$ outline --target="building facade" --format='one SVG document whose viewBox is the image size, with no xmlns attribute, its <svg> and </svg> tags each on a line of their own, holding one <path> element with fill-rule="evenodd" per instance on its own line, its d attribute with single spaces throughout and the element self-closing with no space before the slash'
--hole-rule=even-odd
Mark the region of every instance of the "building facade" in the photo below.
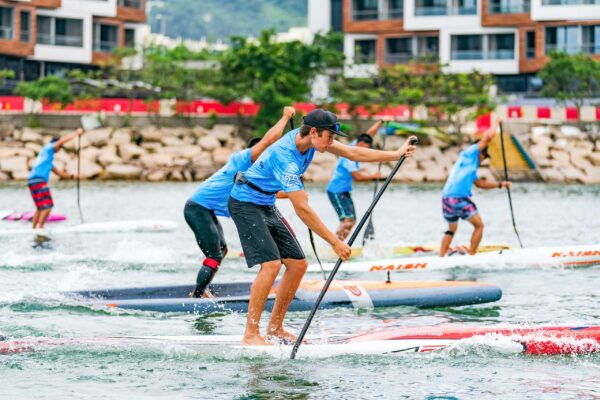
<svg viewBox="0 0 600 400">
<path fill-rule="evenodd" d="M 16 80 L 33 80 L 49 74 L 59 74 L 74 68 L 85 69 L 92 68 L 109 59 L 114 48 L 121 47 L 135 47 L 141 43 L 149 30 L 146 25 L 146 0 L 0 0 L 0 69 L 10 69 L 16 72 Z"/>
<path fill-rule="evenodd" d="M 600 59 L 600 0 L 309 0 L 316 9 L 320 3 L 328 3 L 321 7 L 328 15 L 312 12 L 319 17 L 317 22 L 309 22 L 309 26 L 322 31 L 334 27 L 334 21 L 341 21 L 341 31 L 345 33 L 344 52 L 351 66 L 345 72 L 352 76 L 363 76 L 376 72 L 378 68 L 421 60 L 436 60 L 447 67 L 448 72 L 467 72 L 474 69 L 495 75 L 500 88 L 507 92 L 523 92 L 534 91 L 541 84 L 535 75 L 544 65 L 553 50 L 571 53 L 584 52 Z M 309 19 L 314 18 L 309 12 Z"/>
</svg>

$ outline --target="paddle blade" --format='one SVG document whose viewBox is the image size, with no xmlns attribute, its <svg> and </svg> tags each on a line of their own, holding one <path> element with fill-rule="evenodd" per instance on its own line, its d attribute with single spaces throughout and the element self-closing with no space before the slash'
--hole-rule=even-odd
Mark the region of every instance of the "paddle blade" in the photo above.
<svg viewBox="0 0 600 400">
<path fill-rule="evenodd" d="M 375 239 L 375 232 L 373 224 L 372 218 L 370 218 L 368 224 L 365 229 L 362 242 L 363 246 L 365 246 L 367 242 L 371 241 Z"/>
<path fill-rule="evenodd" d="M 81 122 L 82 128 L 86 131 L 96 129 L 102 126 L 102 124 L 98 115 L 94 114 L 88 114 L 90 115 L 85 115 L 81 117 Z"/>
</svg>

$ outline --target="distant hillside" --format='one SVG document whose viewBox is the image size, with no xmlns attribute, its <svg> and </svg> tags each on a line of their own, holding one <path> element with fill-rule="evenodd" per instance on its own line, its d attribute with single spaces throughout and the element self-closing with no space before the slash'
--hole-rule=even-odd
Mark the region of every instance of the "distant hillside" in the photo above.
<svg viewBox="0 0 600 400">
<path fill-rule="evenodd" d="M 197 40 L 205 37 L 212 42 L 218 39 L 227 40 L 231 35 L 256 36 L 264 29 L 274 28 L 279 32 L 287 31 L 292 26 L 307 26 L 307 0 L 169 0 L 159 1 L 155 0 L 149 2 L 148 20 L 154 33 L 160 33 L 163 28 L 166 35 L 172 37 L 180 37 Z"/>
</svg>

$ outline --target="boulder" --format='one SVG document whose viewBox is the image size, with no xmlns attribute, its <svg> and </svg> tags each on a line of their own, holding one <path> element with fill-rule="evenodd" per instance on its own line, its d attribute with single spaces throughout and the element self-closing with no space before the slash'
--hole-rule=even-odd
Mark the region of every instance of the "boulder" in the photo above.
<svg viewBox="0 0 600 400">
<path fill-rule="evenodd" d="M 192 133 L 196 138 L 200 138 L 209 135 L 210 133 L 206 128 L 199 126 L 194 126 L 192 129 Z"/>
<path fill-rule="evenodd" d="M 434 165 L 424 171 L 425 175 L 425 180 L 428 182 L 442 182 L 446 180 L 448 176 L 445 169 L 442 167 L 438 165 Z"/>
<path fill-rule="evenodd" d="M 111 137 L 112 128 L 109 127 L 105 128 L 97 129 L 86 132 L 82 137 L 86 137 L 89 142 L 92 146 L 98 147 L 102 147 L 108 144 Z"/>
<path fill-rule="evenodd" d="M 41 145 L 43 144 L 43 137 L 40 133 L 29 128 L 24 128 L 19 140 L 23 142 L 32 142 Z"/>
<path fill-rule="evenodd" d="M 529 153 L 535 161 L 543 159 L 546 159 L 550 157 L 550 152 L 548 147 L 544 145 L 537 144 L 529 147 Z"/>
<path fill-rule="evenodd" d="M 146 150 L 134 144 L 123 144 L 118 146 L 118 152 L 123 161 L 128 162 L 134 159 L 138 159 L 141 155 L 146 154 Z"/>
<path fill-rule="evenodd" d="M 187 158 L 188 160 L 192 160 L 197 156 L 202 153 L 202 149 L 197 146 L 169 146 L 161 148 L 160 152 L 170 154 L 174 157 L 178 157 Z"/>
<path fill-rule="evenodd" d="M 86 160 L 90 162 L 96 162 L 99 155 L 101 154 L 102 150 L 96 147 L 89 147 L 80 151 L 80 156 L 81 160 Z"/>
<path fill-rule="evenodd" d="M 20 171 L 24 171 L 28 172 L 29 170 L 27 163 L 27 157 L 21 156 L 16 156 L 8 158 L 0 159 L 0 170 L 4 172 L 8 172 L 13 173 L 14 178 L 14 172 Z"/>
<path fill-rule="evenodd" d="M 105 167 L 112 164 L 120 164 L 124 161 L 119 157 L 117 156 L 116 152 L 112 151 L 113 150 L 106 151 L 102 149 L 100 154 L 98 155 L 97 160 L 99 164 Z"/>
<path fill-rule="evenodd" d="M 238 128 L 234 125 L 230 125 L 216 124 L 213 128 L 210 135 L 216 137 L 220 142 L 224 143 L 228 142 L 231 138 L 237 135 Z"/>
<path fill-rule="evenodd" d="M 174 181 L 184 181 L 184 177 L 181 171 L 177 170 L 176 170 L 169 172 L 169 180 Z"/>
<path fill-rule="evenodd" d="M 177 137 L 175 136 L 166 136 L 161 139 L 161 143 L 165 145 L 166 146 L 184 146 L 185 142 Z"/>
<path fill-rule="evenodd" d="M 338 161 L 338 157 L 333 154 L 328 152 L 322 153 L 316 152 L 312 162 L 311 165 L 313 164 L 320 165 L 336 165 Z"/>
<path fill-rule="evenodd" d="M 592 166 L 590 165 L 589 167 L 585 169 L 583 183 L 590 184 L 600 184 L 600 167 L 598 166 Z"/>
<path fill-rule="evenodd" d="M 195 180 L 200 181 L 205 179 L 211 176 L 216 171 L 215 167 L 211 166 L 207 167 L 194 167 L 192 171 L 192 174 L 195 179 Z"/>
<path fill-rule="evenodd" d="M 209 151 L 215 150 L 217 148 L 221 147 L 221 144 L 217 138 L 211 135 L 207 136 L 205 136 L 200 138 L 198 141 L 198 145 L 202 147 L 202 149 Z"/>
<path fill-rule="evenodd" d="M 231 149 L 225 148 L 218 148 L 213 151 L 212 156 L 212 157 L 214 161 L 217 165 L 222 165 L 226 164 L 229 160 L 233 152 Z"/>
<path fill-rule="evenodd" d="M 146 180 L 152 182 L 158 182 L 166 180 L 167 175 L 165 171 L 161 170 L 156 170 L 149 172 L 146 176 Z"/>
<path fill-rule="evenodd" d="M 565 182 L 565 178 L 563 174 L 558 170 L 553 168 L 544 168 L 540 170 L 540 172 L 544 181 L 551 183 L 563 183 Z"/>
<path fill-rule="evenodd" d="M 9 175 L 5 173 L 0 171 L 0 182 L 6 182 L 10 179 Z"/>
<path fill-rule="evenodd" d="M 20 181 L 24 181 L 28 179 L 29 175 L 29 171 L 25 170 L 17 170 L 19 171 L 14 171 L 11 173 L 13 180 Z"/>
<path fill-rule="evenodd" d="M 162 140 L 166 137 L 184 138 L 184 137 L 189 135 L 190 131 L 188 128 L 182 127 L 171 127 L 167 128 L 162 128 L 162 129 L 164 136 Z"/>
<path fill-rule="evenodd" d="M 203 152 L 192 159 L 192 163 L 195 168 L 214 168 L 214 164 L 212 158 L 211 153 L 207 152 Z"/>
<path fill-rule="evenodd" d="M 121 164 L 111 164 L 106 169 L 106 177 L 110 179 L 136 179 L 140 177 L 142 173 L 142 168 L 138 166 Z"/>
<path fill-rule="evenodd" d="M 397 175 L 399 180 L 403 182 L 422 183 L 425 179 L 425 174 L 423 171 L 416 169 L 412 169 L 406 168 L 408 169 L 401 168 Z"/>
<path fill-rule="evenodd" d="M 21 155 L 20 152 L 21 148 L 13 147 L 0 147 L 0 160 L 3 159 Z"/>
<path fill-rule="evenodd" d="M 153 142 L 150 142 L 146 143 L 142 143 L 141 146 L 143 148 L 149 152 L 152 153 L 158 153 L 163 148 L 162 143 Z"/>
<path fill-rule="evenodd" d="M 121 145 L 131 143 L 131 132 L 129 129 L 125 128 L 121 128 L 114 131 L 111 136 L 109 143 L 113 145 Z"/>
<path fill-rule="evenodd" d="M 547 147 L 551 147 L 552 146 L 554 142 L 553 141 L 549 136 L 545 135 L 537 135 L 536 137 L 535 133 L 531 136 L 531 140 L 533 144 L 539 145 Z"/>
<path fill-rule="evenodd" d="M 41 151 L 42 147 L 43 146 L 38 143 L 34 142 L 29 142 L 25 143 L 25 149 L 28 149 L 34 151 L 35 153 L 39 153 Z"/>
<path fill-rule="evenodd" d="M 493 181 L 496 179 L 493 173 L 489 168 L 485 167 L 482 167 L 478 169 L 477 174 L 478 178 L 481 179 L 489 181 Z"/>
<path fill-rule="evenodd" d="M 600 152 L 595 152 L 588 156 L 588 158 L 594 166 L 600 166 Z"/>
<path fill-rule="evenodd" d="M 91 145 L 88 138 L 83 135 L 78 139 L 79 138 L 74 138 L 74 139 L 67 142 L 62 146 L 65 150 L 72 153 L 76 152 L 78 148 L 83 149 L 88 147 Z M 69 134 L 71 133 L 70 131 Z"/>
<path fill-rule="evenodd" d="M 169 154 L 161 153 L 159 154 L 145 154 L 140 157 L 140 160 L 146 168 L 152 169 L 163 166 L 170 166 L 173 162 L 173 157 Z"/>
<path fill-rule="evenodd" d="M 568 152 L 560 150 L 551 150 L 551 155 L 552 159 L 556 162 L 555 165 L 559 165 L 568 166 L 570 165 L 570 157 Z"/>
<path fill-rule="evenodd" d="M 161 142 L 161 141 L 164 137 L 164 132 L 159 128 L 153 126 L 150 126 L 143 128 L 139 133 L 142 138 L 143 138 L 143 142 Z"/>
<path fill-rule="evenodd" d="M 82 159 L 80 164 L 79 173 L 80 179 L 84 180 L 93 178 L 99 175 L 103 172 L 103 168 L 95 162 L 87 159 Z M 78 171 L 77 161 L 74 160 L 68 164 L 67 164 L 65 169 L 67 173 L 75 175 Z"/>
<path fill-rule="evenodd" d="M 567 166 L 569 167 L 565 167 L 560 170 L 563 175 L 564 175 L 566 183 L 567 182 L 583 182 L 585 178 L 585 176 L 583 172 L 576 168 L 572 166 Z"/>
<path fill-rule="evenodd" d="M 177 158 L 173 160 L 172 165 L 172 166 L 183 167 L 187 166 L 189 165 L 191 161 L 185 158 Z"/>
<path fill-rule="evenodd" d="M 574 143 L 574 147 L 578 149 L 585 149 L 589 151 L 589 153 L 592 153 L 594 149 L 594 143 L 588 140 L 581 140 Z"/>
</svg>

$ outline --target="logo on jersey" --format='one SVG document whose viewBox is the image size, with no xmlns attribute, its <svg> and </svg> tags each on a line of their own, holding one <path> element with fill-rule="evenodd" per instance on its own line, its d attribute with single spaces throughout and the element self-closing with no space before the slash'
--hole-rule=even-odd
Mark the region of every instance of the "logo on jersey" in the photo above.
<svg viewBox="0 0 600 400">
<path fill-rule="evenodd" d="M 292 174 L 287 174 L 283 176 L 283 184 L 287 187 L 297 186 L 301 186 L 301 182 L 299 176 Z"/>
</svg>

